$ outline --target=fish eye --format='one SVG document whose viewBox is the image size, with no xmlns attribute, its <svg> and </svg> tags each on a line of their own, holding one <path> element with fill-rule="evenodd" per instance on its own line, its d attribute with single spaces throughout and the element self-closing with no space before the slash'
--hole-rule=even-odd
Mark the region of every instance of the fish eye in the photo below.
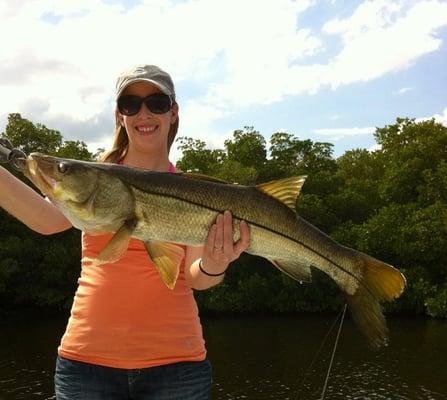
<svg viewBox="0 0 447 400">
<path fill-rule="evenodd" d="M 67 164 L 63 162 L 62 162 L 58 164 L 58 171 L 62 174 L 63 174 L 67 172 L 69 168 Z"/>
</svg>

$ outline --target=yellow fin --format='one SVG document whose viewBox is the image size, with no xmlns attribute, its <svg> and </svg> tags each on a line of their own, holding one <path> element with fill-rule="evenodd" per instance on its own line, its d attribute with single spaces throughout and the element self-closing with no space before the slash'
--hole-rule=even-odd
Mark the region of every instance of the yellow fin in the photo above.
<svg viewBox="0 0 447 400">
<path fill-rule="evenodd" d="M 285 204 L 294 211 L 296 206 L 296 201 L 299 194 L 307 176 L 295 176 L 256 185 L 257 189 L 270 196 Z"/>
<path fill-rule="evenodd" d="M 362 272 L 361 283 L 353 295 L 345 294 L 354 320 L 367 339 L 372 348 L 379 348 L 388 344 L 388 331 L 383 313 L 380 304 L 381 301 L 391 301 L 401 295 L 406 285 L 406 280 L 404 275 L 398 270 L 390 265 L 365 254 L 355 251 L 354 253 L 362 268 Z"/>
<path fill-rule="evenodd" d="M 123 254 L 127 250 L 129 242 L 133 229 L 133 222 L 129 223 L 126 221 L 114 235 L 104 248 L 100 252 L 94 259 L 88 258 L 83 258 L 81 261 L 91 263 L 92 266 L 100 266 L 107 263 L 112 263 L 118 260 Z"/>
<path fill-rule="evenodd" d="M 293 279 L 298 281 L 301 283 L 305 282 L 310 284 L 311 280 L 311 273 L 310 266 L 300 262 L 295 261 L 273 260 L 268 260 L 271 262 L 281 271 Z"/>
<path fill-rule="evenodd" d="M 173 289 L 178 277 L 181 263 L 184 257 L 184 251 L 182 247 L 171 243 L 152 241 L 150 242 L 144 242 L 146 248 L 159 273 L 162 280 L 168 288 Z"/>
</svg>

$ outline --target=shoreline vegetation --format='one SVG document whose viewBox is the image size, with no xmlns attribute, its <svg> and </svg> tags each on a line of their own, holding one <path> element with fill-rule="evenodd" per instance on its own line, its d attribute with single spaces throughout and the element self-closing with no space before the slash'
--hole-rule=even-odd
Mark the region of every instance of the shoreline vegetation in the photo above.
<svg viewBox="0 0 447 400">
<path fill-rule="evenodd" d="M 252 127 L 235 130 L 232 139 L 226 140 L 223 149 L 208 149 L 204 141 L 180 136 L 175 144 L 182 150 L 182 157 L 176 164 L 181 171 L 202 173 L 231 182 L 251 185 L 295 175 L 308 175 L 297 203 L 297 213 L 342 244 L 359 250 L 397 267 L 407 277 L 407 287 L 400 299 L 383 305 L 386 313 L 447 319 L 447 127 L 430 120 L 420 122 L 407 118 L 397 118 L 394 124 L 377 129 L 374 134 L 379 150 L 353 149 L 334 159 L 332 143 L 301 140 L 293 134 L 282 132 L 273 133 L 268 144 L 262 135 Z M 80 270 L 80 232 L 74 229 L 51 236 L 42 236 L 32 231 L 0 209 L 0 313 L 13 314 L 19 310 L 39 310 L 44 313 L 67 314 L 70 308 Z M 244 254 L 230 268 L 223 283 L 211 290 L 195 292 L 201 314 L 263 314 L 326 313 L 339 312 L 344 302 L 342 294 L 329 278 L 317 270 L 313 269 L 313 283 L 301 285 L 278 271 L 267 260 Z M 66 141 L 60 132 L 23 118 L 18 114 L 10 114 L 4 134 L 14 145 L 28 154 L 35 151 L 66 158 L 94 160 L 101 151 L 92 155 L 82 141 Z M 21 175 L 12 171 L 19 178 L 25 180 Z"/>
</svg>

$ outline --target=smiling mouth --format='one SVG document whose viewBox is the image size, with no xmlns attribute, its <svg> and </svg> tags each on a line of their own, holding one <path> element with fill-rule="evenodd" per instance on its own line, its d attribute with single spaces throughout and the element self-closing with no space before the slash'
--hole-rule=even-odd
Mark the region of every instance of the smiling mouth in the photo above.
<svg viewBox="0 0 447 400">
<path fill-rule="evenodd" d="M 158 128 L 158 125 L 153 125 L 155 126 L 137 126 L 135 129 L 140 133 L 146 134 L 155 132 Z"/>
</svg>

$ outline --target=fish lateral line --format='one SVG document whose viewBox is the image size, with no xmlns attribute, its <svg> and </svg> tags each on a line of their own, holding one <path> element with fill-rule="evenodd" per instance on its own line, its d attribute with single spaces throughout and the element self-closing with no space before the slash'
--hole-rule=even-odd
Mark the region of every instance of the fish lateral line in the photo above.
<svg viewBox="0 0 447 400">
<path fill-rule="evenodd" d="M 236 214 L 231 211 L 232 217 L 245 222 L 254 226 L 258 228 L 263 229 L 271 233 L 278 235 L 295 243 L 305 248 L 323 259 L 328 262 L 332 265 L 345 273 L 355 279 L 358 283 L 362 285 L 373 295 L 368 287 L 362 282 L 361 278 L 358 277 L 333 261 L 307 244 L 287 235 L 269 228 L 269 227 L 260 224 L 240 217 Z M 156 192 L 147 191 L 147 192 L 157 197 L 164 198 L 169 198 L 177 200 L 184 202 L 218 213 L 223 213 L 225 210 L 218 209 L 204 205 L 204 204 L 196 202 L 190 200 L 186 200 L 182 197 L 171 194 L 164 194 Z M 322 232 L 321 232 L 324 236 L 332 241 L 339 246 L 341 246 L 328 236 Z M 142 190 L 136 187 L 132 187 L 132 190 L 136 190 L 142 192 Z M 294 211 L 293 213 L 296 218 L 300 216 Z M 311 265 L 310 266 L 315 268 L 315 266 Z"/>
</svg>

